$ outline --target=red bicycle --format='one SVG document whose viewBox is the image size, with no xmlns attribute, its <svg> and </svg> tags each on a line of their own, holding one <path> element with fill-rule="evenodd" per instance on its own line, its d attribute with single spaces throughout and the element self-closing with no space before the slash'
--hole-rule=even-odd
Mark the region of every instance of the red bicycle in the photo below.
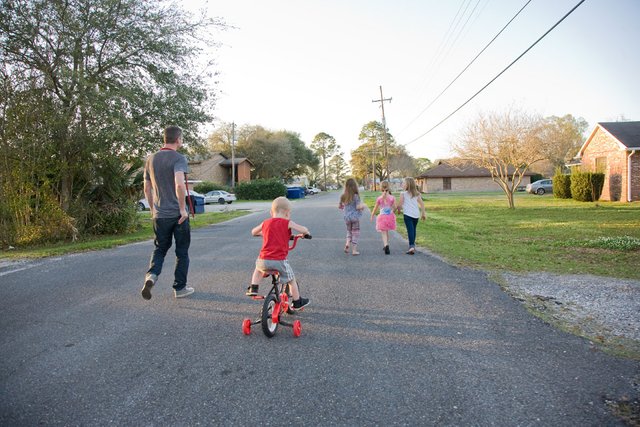
<svg viewBox="0 0 640 427">
<path fill-rule="evenodd" d="M 282 319 L 285 313 L 291 315 L 296 313 L 291 307 L 292 298 L 289 284 L 281 282 L 279 272 L 274 270 L 264 272 L 263 277 L 272 277 L 272 287 L 266 296 L 257 296 L 251 297 L 255 300 L 264 300 L 261 312 L 260 317 L 252 321 L 251 319 L 245 318 L 242 323 L 242 330 L 245 335 L 251 334 L 251 326 L 261 324 L 263 333 L 270 338 L 275 336 L 278 326 L 281 325 L 293 328 L 293 334 L 296 338 L 301 335 L 302 329 L 301 323 L 298 319 L 290 323 Z M 290 238 L 294 241 L 288 250 L 293 250 L 296 246 L 298 238 L 311 239 L 311 235 L 298 234 Z"/>
</svg>

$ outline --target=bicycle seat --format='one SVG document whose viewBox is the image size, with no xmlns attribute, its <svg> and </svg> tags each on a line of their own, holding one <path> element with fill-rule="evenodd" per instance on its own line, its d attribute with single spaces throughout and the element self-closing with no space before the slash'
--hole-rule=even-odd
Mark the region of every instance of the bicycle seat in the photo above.
<svg viewBox="0 0 640 427">
<path fill-rule="evenodd" d="M 263 271 L 262 274 L 264 278 L 271 276 L 279 276 L 279 271 L 275 270 L 266 270 L 268 271 Z"/>
</svg>

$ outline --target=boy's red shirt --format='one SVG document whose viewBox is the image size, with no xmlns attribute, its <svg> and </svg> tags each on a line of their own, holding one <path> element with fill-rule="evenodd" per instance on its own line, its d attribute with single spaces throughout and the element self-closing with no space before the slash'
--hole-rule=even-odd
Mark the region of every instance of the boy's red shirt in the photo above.
<svg viewBox="0 0 640 427">
<path fill-rule="evenodd" d="M 274 260 L 285 260 L 287 257 L 289 249 L 289 239 L 290 237 L 289 220 L 284 218 L 272 218 L 265 220 L 262 224 L 263 245 L 259 255 L 259 259 Z"/>
</svg>

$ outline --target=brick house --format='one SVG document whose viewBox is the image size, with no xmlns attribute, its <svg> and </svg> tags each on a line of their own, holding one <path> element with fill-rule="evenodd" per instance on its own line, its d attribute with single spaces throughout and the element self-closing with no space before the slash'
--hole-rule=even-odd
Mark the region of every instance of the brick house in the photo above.
<svg viewBox="0 0 640 427">
<path fill-rule="evenodd" d="M 501 190 L 498 184 L 494 182 L 488 169 L 475 166 L 470 163 L 452 162 L 445 161 L 439 161 L 436 166 L 431 168 L 416 178 L 418 189 L 422 192 L 430 193 L 448 191 L 454 192 L 495 191 Z M 519 186 L 523 187 L 530 183 L 532 172 L 526 172 Z"/>
<path fill-rule="evenodd" d="M 640 201 L 640 120 L 630 122 L 602 122 L 597 124 L 592 132 L 581 148 L 576 157 L 577 163 L 570 165 L 574 166 L 579 165 L 584 171 L 605 173 L 605 181 L 600 200 L 611 201 Z"/>
<path fill-rule="evenodd" d="M 194 180 L 208 181 L 228 186 L 231 186 L 231 178 L 232 164 L 231 159 L 221 153 L 213 153 L 210 157 L 205 159 L 197 158 L 189 160 L 189 179 Z M 244 157 L 234 158 L 235 164 L 235 183 L 250 181 L 250 172 L 253 165 L 250 160 Z"/>
</svg>

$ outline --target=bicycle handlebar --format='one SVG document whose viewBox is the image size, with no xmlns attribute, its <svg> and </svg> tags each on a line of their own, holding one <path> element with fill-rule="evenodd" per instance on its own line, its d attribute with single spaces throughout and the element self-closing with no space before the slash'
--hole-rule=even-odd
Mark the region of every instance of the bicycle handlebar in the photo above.
<svg viewBox="0 0 640 427">
<path fill-rule="evenodd" d="M 289 247 L 289 250 L 293 250 L 296 247 L 297 241 L 300 238 L 308 239 L 312 239 L 312 236 L 309 234 L 298 234 L 296 235 L 292 235 L 290 236 L 290 240 L 293 240 L 293 242 L 292 246 Z"/>
</svg>

